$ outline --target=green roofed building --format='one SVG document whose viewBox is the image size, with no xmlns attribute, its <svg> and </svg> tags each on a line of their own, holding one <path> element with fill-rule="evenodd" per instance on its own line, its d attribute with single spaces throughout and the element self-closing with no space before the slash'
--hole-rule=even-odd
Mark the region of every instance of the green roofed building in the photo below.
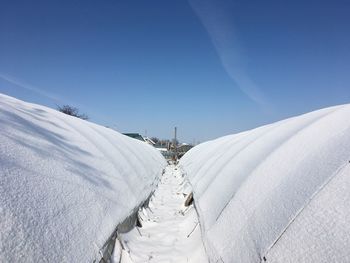
<svg viewBox="0 0 350 263">
<path fill-rule="evenodd" d="M 145 141 L 145 140 L 142 135 L 141 135 L 138 133 L 124 133 L 122 134 L 127 136 L 138 140 L 146 142 Z"/>
</svg>

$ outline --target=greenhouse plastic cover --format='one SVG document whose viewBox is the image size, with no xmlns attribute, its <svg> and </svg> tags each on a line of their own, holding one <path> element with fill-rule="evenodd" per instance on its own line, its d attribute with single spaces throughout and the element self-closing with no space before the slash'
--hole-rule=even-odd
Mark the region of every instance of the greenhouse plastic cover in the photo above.
<svg viewBox="0 0 350 263">
<path fill-rule="evenodd" d="M 350 105 L 342 105 L 320 110 L 245 132 L 224 137 L 201 144 L 185 154 L 180 163 L 194 189 L 194 200 L 199 215 L 204 242 L 210 262 L 350 262 L 350 116 Z"/>
<path fill-rule="evenodd" d="M 143 142 L 132 139 L 112 130 L 59 112 L 42 106 L 31 104 L 0 94 L 0 262 L 91 262 L 100 258 L 100 250 L 117 226 L 121 222 L 151 194 L 166 162 L 157 150 Z"/>
</svg>

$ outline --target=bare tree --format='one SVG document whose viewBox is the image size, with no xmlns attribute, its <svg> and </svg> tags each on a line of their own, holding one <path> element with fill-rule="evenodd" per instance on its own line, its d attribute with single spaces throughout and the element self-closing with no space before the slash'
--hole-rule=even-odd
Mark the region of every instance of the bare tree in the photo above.
<svg viewBox="0 0 350 263">
<path fill-rule="evenodd" d="M 78 108 L 73 107 L 69 105 L 64 105 L 62 106 L 57 106 L 57 110 L 68 115 L 80 118 L 84 120 L 88 120 L 89 118 L 86 114 L 80 113 Z"/>
</svg>

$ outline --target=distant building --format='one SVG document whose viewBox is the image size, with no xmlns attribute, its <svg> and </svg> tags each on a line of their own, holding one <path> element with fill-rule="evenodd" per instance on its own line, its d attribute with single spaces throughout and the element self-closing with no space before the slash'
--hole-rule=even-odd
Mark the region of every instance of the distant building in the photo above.
<svg viewBox="0 0 350 263">
<path fill-rule="evenodd" d="M 147 137 L 143 137 L 141 134 L 137 133 L 123 133 L 123 135 L 125 135 L 134 139 L 136 139 L 147 143 L 153 146 L 155 146 L 156 143 L 154 141 Z"/>
<path fill-rule="evenodd" d="M 157 145 L 156 144 L 153 140 L 148 137 L 144 137 L 144 140 L 149 144 L 153 146 Z"/>
<path fill-rule="evenodd" d="M 142 135 L 141 135 L 138 133 L 124 133 L 122 134 L 132 138 L 145 142 L 145 140 Z"/>
<path fill-rule="evenodd" d="M 168 160 L 169 160 L 173 158 L 175 154 L 174 153 L 171 149 L 170 145 L 171 145 L 170 141 L 164 140 L 160 141 L 157 141 L 159 142 L 155 144 L 154 147 L 159 150 L 164 157 Z"/>
<path fill-rule="evenodd" d="M 161 154 L 168 160 L 176 158 L 177 155 L 180 159 L 187 151 L 193 147 L 194 146 L 184 143 L 182 144 L 177 146 L 176 150 L 175 152 L 175 147 L 173 143 L 167 140 L 165 141 L 160 141 L 156 143 L 151 139 L 147 137 L 143 137 L 141 134 L 137 133 L 123 133 L 123 135 L 145 142 L 153 146 L 160 151 Z"/>
<path fill-rule="evenodd" d="M 160 151 L 160 152 L 164 157 L 165 158 L 169 160 L 173 158 L 174 154 L 174 152 L 168 150 L 167 148 L 161 147 L 158 145 L 157 145 L 154 147 Z"/>
</svg>

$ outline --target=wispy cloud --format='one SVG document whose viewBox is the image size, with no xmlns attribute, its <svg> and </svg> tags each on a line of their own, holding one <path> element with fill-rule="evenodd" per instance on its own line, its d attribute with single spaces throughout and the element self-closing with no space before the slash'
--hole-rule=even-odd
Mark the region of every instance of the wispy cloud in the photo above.
<svg viewBox="0 0 350 263">
<path fill-rule="evenodd" d="M 38 95 L 47 99 L 51 100 L 51 103 L 58 105 L 67 105 L 65 104 L 71 105 L 75 107 L 78 107 L 81 111 L 82 109 L 84 113 L 90 111 L 91 113 L 91 107 L 86 107 L 85 105 L 73 101 L 64 97 L 54 94 L 48 92 L 32 85 L 25 82 L 24 81 L 14 77 L 6 74 L 0 73 L 0 79 L 4 80 L 5 81 L 23 89 L 34 93 Z M 108 124 L 113 123 L 113 118 L 109 119 L 109 116 L 97 114 L 98 113 L 93 113 L 93 117 L 89 114 L 90 119 L 96 119 L 100 122 L 104 122 L 104 125 L 110 126 L 115 129 L 117 125 L 110 125 Z"/>
<path fill-rule="evenodd" d="M 248 97 L 265 108 L 268 106 L 267 100 L 263 92 L 249 76 L 246 72 L 245 65 L 246 61 L 243 50 L 239 45 L 238 37 L 232 17 L 227 8 L 222 5 L 223 1 L 211 0 L 189 0 L 190 5 L 200 20 L 207 31 L 211 39 L 223 66 L 223 67 L 228 74 Z"/>
<path fill-rule="evenodd" d="M 13 77 L 2 73 L 0 73 L 0 79 L 4 80 L 12 84 L 25 90 L 33 92 L 41 96 L 51 100 L 55 103 L 57 104 L 62 102 L 62 99 L 58 96 L 54 94 L 49 93 L 45 91 L 34 86 L 24 82 Z"/>
</svg>

